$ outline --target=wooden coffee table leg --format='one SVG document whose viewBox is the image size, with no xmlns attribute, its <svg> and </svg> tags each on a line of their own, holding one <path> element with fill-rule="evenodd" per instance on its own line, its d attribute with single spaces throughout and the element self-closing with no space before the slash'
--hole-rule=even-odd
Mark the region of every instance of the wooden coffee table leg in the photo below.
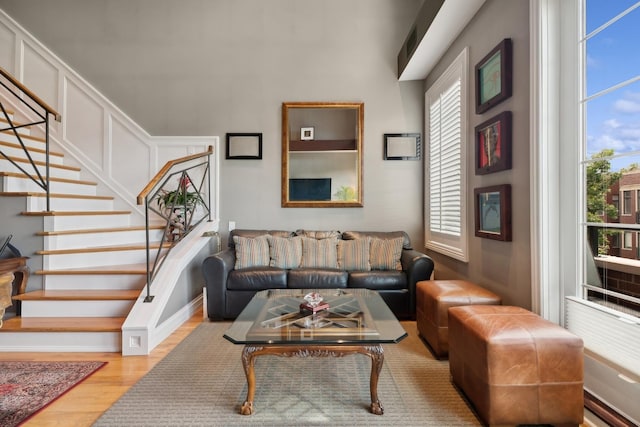
<svg viewBox="0 0 640 427">
<path fill-rule="evenodd" d="M 366 353 L 371 359 L 372 364 L 371 369 L 370 384 L 371 404 L 370 409 L 373 414 L 379 415 L 383 415 L 384 411 L 383 407 L 378 397 L 377 388 L 379 376 L 384 362 L 384 354 L 382 345 L 366 347 Z"/>
<path fill-rule="evenodd" d="M 248 390 L 246 399 L 241 408 L 240 413 L 243 415 L 251 415 L 253 412 L 253 403 L 255 392 L 255 388 L 256 386 L 254 365 L 255 357 L 258 355 L 255 353 L 263 349 L 261 347 L 245 346 L 243 350 L 242 357 L 243 366 L 247 381 Z"/>
</svg>

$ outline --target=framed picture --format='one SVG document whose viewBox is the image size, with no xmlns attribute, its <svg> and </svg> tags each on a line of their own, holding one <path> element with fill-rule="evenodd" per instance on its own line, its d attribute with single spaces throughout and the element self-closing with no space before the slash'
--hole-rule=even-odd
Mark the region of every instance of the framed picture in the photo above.
<svg viewBox="0 0 640 427">
<path fill-rule="evenodd" d="M 384 134 L 384 151 L 383 156 L 384 160 L 419 160 L 421 157 L 421 135 L 418 133 L 399 133 L 397 134 Z"/>
<path fill-rule="evenodd" d="M 512 165 L 512 115 L 511 111 L 505 111 L 478 125 L 475 129 L 476 153 L 476 175 L 481 175 L 511 169 Z"/>
<path fill-rule="evenodd" d="M 512 95 L 512 40 L 507 38 L 502 41 L 483 58 L 475 67 L 476 99 L 476 114 L 480 114 L 488 110 Z"/>
<path fill-rule="evenodd" d="M 475 207 L 475 236 L 480 237 L 503 241 L 511 241 L 512 237 L 511 214 L 511 184 L 500 185 L 474 189 Z"/>
<path fill-rule="evenodd" d="M 262 133 L 226 133 L 226 159 L 262 159 Z"/>
<path fill-rule="evenodd" d="M 301 127 L 300 135 L 300 139 L 303 140 L 313 140 L 314 138 L 314 127 Z"/>
</svg>

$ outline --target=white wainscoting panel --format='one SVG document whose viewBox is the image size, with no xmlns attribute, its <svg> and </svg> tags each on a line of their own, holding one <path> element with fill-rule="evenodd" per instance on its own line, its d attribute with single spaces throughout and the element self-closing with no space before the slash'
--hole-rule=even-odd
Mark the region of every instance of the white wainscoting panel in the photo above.
<svg viewBox="0 0 640 427">
<path fill-rule="evenodd" d="M 65 95 L 63 112 L 64 124 L 63 140 L 81 154 L 84 161 L 90 163 L 92 168 L 98 171 L 104 171 L 104 116 L 105 112 L 103 107 L 72 81 L 65 79 Z"/>
<path fill-rule="evenodd" d="M 21 81 L 26 86 L 41 99 L 54 108 L 58 108 L 59 104 L 59 70 L 53 63 L 42 55 L 40 51 L 27 42 L 23 40 L 22 49 L 22 76 Z"/>
</svg>

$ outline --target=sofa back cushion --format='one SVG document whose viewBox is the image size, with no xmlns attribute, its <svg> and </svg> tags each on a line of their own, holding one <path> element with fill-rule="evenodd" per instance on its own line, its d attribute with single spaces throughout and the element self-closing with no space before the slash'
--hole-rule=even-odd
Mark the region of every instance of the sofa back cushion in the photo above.
<svg viewBox="0 0 640 427">
<path fill-rule="evenodd" d="M 367 237 L 385 239 L 392 239 L 402 237 L 402 244 L 403 248 L 408 250 L 412 249 L 411 241 L 407 233 L 403 231 L 380 232 L 378 231 L 346 231 L 342 233 L 342 239 L 346 240 L 350 240 L 361 239 Z"/>
<path fill-rule="evenodd" d="M 265 266 L 269 266 L 270 262 L 269 245 L 268 240 L 266 235 L 262 235 L 254 238 L 237 236 L 233 236 L 236 258 L 234 267 L 236 270 L 253 267 Z"/>
<path fill-rule="evenodd" d="M 367 271 L 371 270 L 370 259 L 370 237 L 353 240 L 338 240 L 337 251 L 338 263 L 339 269 L 350 271 Z"/>
<path fill-rule="evenodd" d="M 297 236 L 287 238 L 268 235 L 267 238 L 269 243 L 270 261 L 270 266 L 285 269 L 297 268 L 301 265 L 302 251 L 302 238 Z"/>
<path fill-rule="evenodd" d="M 400 260 L 403 248 L 403 238 L 401 237 L 390 239 L 371 238 L 370 257 L 371 270 L 402 270 L 402 266 Z"/>
<path fill-rule="evenodd" d="M 338 268 L 337 255 L 337 244 L 338 240 L 333 238 L 325 239 L 318 239 L 305 237 L 301 237 L 302 241 L 302 255 L 301 268 Z"/>
<path fill-rule="evenodd" d="M 235 248 L 234 236 L 253 238 L 260 236 L 270 235 L 274 236 L 287 238 L 294 235 L 291 231 L 279 230 L 264 230 L 242 229 L 234 229 L 229 233 L 228 246 L 230 248 Z"/>
</svg>

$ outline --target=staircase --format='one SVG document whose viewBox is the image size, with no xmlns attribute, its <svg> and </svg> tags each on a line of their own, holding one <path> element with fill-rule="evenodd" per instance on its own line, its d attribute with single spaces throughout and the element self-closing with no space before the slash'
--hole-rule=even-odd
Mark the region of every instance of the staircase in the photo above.
<svg viewBox="0 0 640 427">
<path fill-rule="evenodd" d="M 114 197 L 97 195 L 97 183 L 80 179 L 81 169 L 64 165 L 64 153 L 50 151 L 50 210 L 46 210 L 46 192 L 16 167 L 0 154 L 0 204 L 9 198 L 19 201 L 20 209 L 15 215 L 34 218 L 42 226 L 33 232 L 42 239 L 42 249 L 33 254 L 22 253 L 35 259 L 41 256 L 43 267 L 30 273 L 42 277 L 43 289 L 24 293 L 13 298 L 21 302 L 19 315 L 6 320 L 0 331 L 0 348 L 12 351 L 79 351 L 120 352 L 122 347 L 121 328 L 125 319 L 146 283 L 146 227 L 133 224 L 131 211 L 114 210 Z M 29 154 L 40 171 L 45 176 L 45 140 L 39 127 L 24 127 L 19 131 Z M 32 167 L 27 156 L 12 131 L 0 132 L 0 151 L 27 170 Z M 150 235 L 151 249 L 158 250 L 164 230 L 159 226 L 152 228 Z M 6 121 L 0 127 L 6 128 Z M 170 244 L 164 244 L 162 251 Z"/>
</svg>

